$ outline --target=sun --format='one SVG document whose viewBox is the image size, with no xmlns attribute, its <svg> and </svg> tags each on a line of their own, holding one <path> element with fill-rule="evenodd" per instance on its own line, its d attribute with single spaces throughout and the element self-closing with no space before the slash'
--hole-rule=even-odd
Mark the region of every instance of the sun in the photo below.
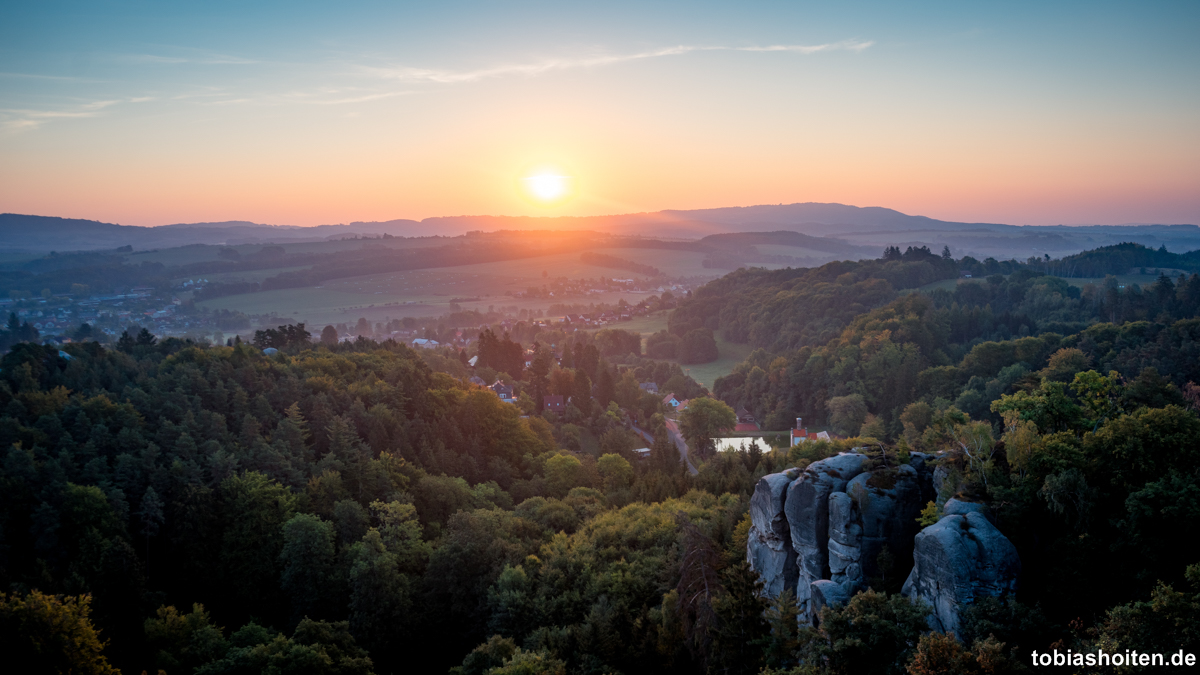
<svg viewBox="0 0 1200 675">
<path fill-rule="evenodd" d="M 565 195 L 567 187 L 566 177 L 558 175 L 542 174 L 526 178 L 528 189 L 533 196 L 541 200 L 548 201 L 559 199 Z"/>
<path fill-rule="evenodd" d="M 573 178 L 556 169 L 542 169 L 528 174 L 520 180 L 521 192 L 531 201 L 541 206 L 555 206 L 563 203 L 572 197 L 573 189 Z"/>
</svg>

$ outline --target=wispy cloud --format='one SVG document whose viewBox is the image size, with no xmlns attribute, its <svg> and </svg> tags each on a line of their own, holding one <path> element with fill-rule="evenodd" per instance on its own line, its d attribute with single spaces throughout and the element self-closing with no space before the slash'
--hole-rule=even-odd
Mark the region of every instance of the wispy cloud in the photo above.
<svg viewBox="0 0 1200 675">
<path fill-rule="evenodd" d="M 839 42 L 817 45 L 777 45 L 730 48 L 736 51 L 761 52 L 792 52 L 804 54 L 809 54 L 827 51 L 845 51 L 860 52 L 874 45 L 874 41 L 847 40 Z"/>
<path fill-rule="evenodd" d="M 0 109 L 0 127 L 7 131 L 26 131 L 36 129 L 47 122 L 59 119 L 86 118 L 97 116 L 106 108 L 125 102 L 138 102 L 149 100 L 148 98 L 123 100 L 104 100 L 85 103 L 70 108 L 49 110 L 22 108 L 10 108 Z"/>
<path fill-rule="evenodd" d="M 574 69 L 591 68 L 649 59 L 706 51 L 781 52 L 808 54 L 830 51 L 843 51 L 860 52 L 874 45 L 873 41 L 848 40 L 839 42 L 816 45 L 775 45 L 742 47 L 681 45 L 627 54 L 548 59 L 536 62 L 509 64 L 466 70 L 428 69 L 401 66 L 393 67 L 368 67 L 363 70 L 377 76 L 407 82 L 426 82 L 448 84 L 463 83 L 504 76 L 534 76 L 546 73 Z"/>
<path fill-rule="evenodd" d="M 72 82 L 96 82 L 101 81 L 88 78 L 83 78 L 67 76 L 59 76 L 30 73 L 0 72 L 0 78 L 29 79 L 57 81 Z"/>
<path fill-rule="evenodd" d="M 121 54 L 116 57 L 117 60 L 129 63 L 158 64 L 185 64 L 208 65 L 250 65 L 262 63 L 260 61 L 236 56 L 221 54 L 200 54 L 185 56 L 170 56 L 155 54 Z"/>
<path fill-rule="evenodd" d="M 419 92 L 411 91 L 394 91 L 360 95 L 351 97 L 337 98 L 319 100 L 311 100 L 307 102 L 317 105 L 341 105 L 367 102 L 414 94 Z"/>
</svg>

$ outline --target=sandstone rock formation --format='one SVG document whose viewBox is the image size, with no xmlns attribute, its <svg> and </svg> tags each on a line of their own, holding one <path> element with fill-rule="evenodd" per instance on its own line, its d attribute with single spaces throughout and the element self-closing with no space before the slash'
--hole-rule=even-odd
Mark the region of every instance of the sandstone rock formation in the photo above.
<svg viewBox="0 0 1200 675">
<path fill-rule="evenodd" d="M 830 578 L 829 559 L 829 495 L 843 492 L 850 479 L 861 473 L 867 458 L 860 453 L 842 453 L 836 456 L 813 463 L 789 486 L 783 509 L 790 527 L 792 545 L 798 556 L 798 577 L 796 587 L 797 604 L 803 618 L 808 618 L 816 608 L 810 605 L 812 582 Z"/>
<path fill-rule="evenodd" d="M 769 597 L 776 597 L 788 588 L 795 589 L 797 577 L 795 549 L 791 545 L 790 528 L 784 513 L 784 501 L 788 487 L 800 473 L 794 469 L 787 472 L 767 475 L 760 479 L 750 502 L 751 528 L 748 543 L 748 559 L 752 568 L 758 572 L 764 586 L 764 593 Z"/>
<path fill-rule="evenodd" d="M 1015 591 L 1021 564 L 1015 547 L 988 519 L 984 505 L 950 499 L 945 504 L 943 518 L 915 536 L 914 565 L 902 592 L 908 597 L 921 599 L 931 606 L 930 627 L 941 632 L 958 631 L 961 612 L 978 597 L 1006 595 Z"/>
<path fill-rule="evenodd" d="M 980 511 L 981 507 L 950 499 L 942 521 L 920 533 L 917 519 L 927 502 L 936 498 L 931 457 L 913 452 L 909 464 L 871 468 L 871 459 L 853 451 L 815 462 L 802 471 L 795 469 L 761 478 L 750 503 L 751 526 L 746 557 L 763 580 L 765 596 L 776 597 L 786 589 L 794 589 L 802 621 L 811 621 L 823 605 L 843 604 L 870 582 L 890 572 L 877 564 L 885 545 L 895 562 L 890 574 L 901 574 L 913 560 L 916 564 L 905 585 L 905 595 L 922 598 L 935 608 L 930 623 L 942 630 L 957 628 L 960 609 L 980 595 L 999 595 L 1013 590 L 1020 565 L 1014 548 Z"/>
</svg>

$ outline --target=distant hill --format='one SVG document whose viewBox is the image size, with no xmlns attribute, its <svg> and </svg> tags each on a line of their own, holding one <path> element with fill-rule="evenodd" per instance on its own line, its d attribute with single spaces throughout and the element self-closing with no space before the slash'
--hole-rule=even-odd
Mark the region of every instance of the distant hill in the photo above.
<svg viewBox="0 0 1200 675">
<path fill-rule="evenodd" d="M 435 217 L 418 221 L 405 219 L 303 227 L 235 221 L 145 227 L 125 226 L 95 221 L 12 214 L 0 214 L 0 251 L 98 250 L 130 245 L 139 250 L 197 244 L 278 243 L 327 240 L 356 235 L 429 236 L 456 236 L 472 231 L 524 230 L 582 230 L 618 235 L 664 239 L 697 240 L 715 235 L 755 232 L 777 238 L 769 243 L 803 247 L 849 257 L 882 250 L 883 246 L 927 246 L 935 251 L 949 245 L 954 256 L 969 255 L 979 258 L 1059 257 L 1095 248 L 1129 242 L 1179 252 L 1200 249 L 1200 227 L 1193 225 L 1064 226 L 1029 226 L 944 221 L 883 208 L 819 203 L 801 203 L 579 217 L 492 216 L 488 215 Z M 813 241 L 792 238 L 784 242 L 780 231 L 811 237 Z"/>
<path fill-rule="evenodd" d="M 873 249 L 851 245 L 840 239 L 825 237 L 816 237 L 793 231 L 776 231 L 774 232 L 757 232 L 729 233 L 710 235 L 700 239 L 701 243 L 720 248 L 729 248 L 759 245 L 769 245 L 798 247 L 845 257 L 870 256 L 874 258 L 877 252 Z"/>
<path fill-rule="evenodd" d="M 89 220 L 15 214 L 0 214 L 0 250 L 29 252 L 103 250 L 129 245 L 138 250 L 165 248 L 195 244 L 221 245 L 318 241 L 360 234 L 376 236 L 385 233 L 395 236 L 420 236 L 437 233 L 413 220 L 395 220 L 382 223 L 359 223 L 308 227 L 260 224 L 246 221 L 176 224 L 154 227 L 128 226 Z"/>
</svg>

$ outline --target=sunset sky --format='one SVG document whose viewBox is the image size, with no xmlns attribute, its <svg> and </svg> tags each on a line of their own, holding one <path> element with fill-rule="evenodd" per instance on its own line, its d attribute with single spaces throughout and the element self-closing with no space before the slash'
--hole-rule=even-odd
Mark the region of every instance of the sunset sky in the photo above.
<svg viewBox="0 0 1200 675">
<path fill-rule="evenodd" d="M 231 220 L 300 225 L 468 214 L 582 215 L 810 201 L 884 207 L 949 220 L 1033 224 L 1200 223 L 1200 1 L 1149 3 L 881 3 L 513 2 L 311 3 L 7 2 L 0 11 L 0 211 L 95 219 L 132 225 Z M 570 198 L 530 199 L 527 179 L 538 173 L 566 177 Z"/>
</svg>

